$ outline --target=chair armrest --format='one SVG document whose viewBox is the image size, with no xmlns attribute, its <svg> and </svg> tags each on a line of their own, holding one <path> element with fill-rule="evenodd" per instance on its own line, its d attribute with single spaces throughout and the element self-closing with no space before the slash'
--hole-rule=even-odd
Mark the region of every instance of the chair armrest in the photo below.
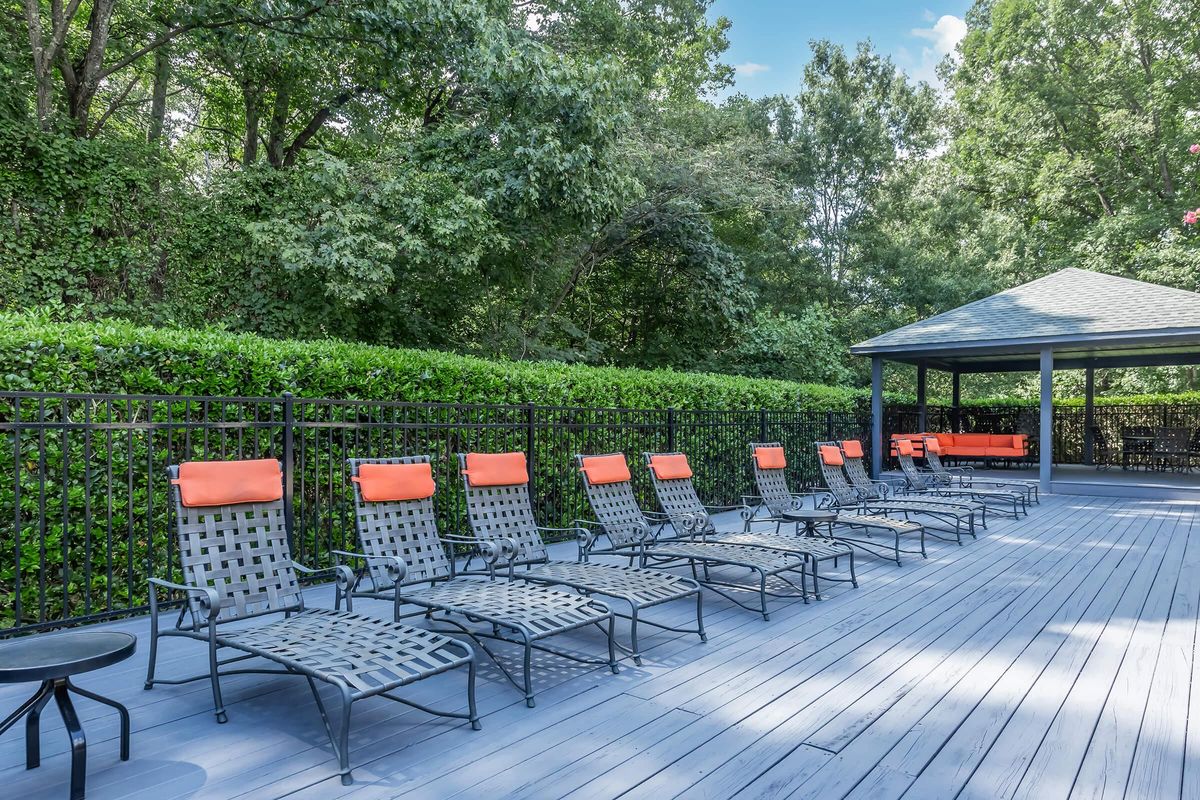
<svg viewBox="0 0 1200 800">
<path fill-rule="evenodd" d="M 408 567 L 406 562 L 401 557 L 372 555 L 339 550 L 332 550 L 333 554 L 343 558 L 357 559 L 367 562 L 383 562 L 386 566 L 389 579 L 397 586 L 402 583 L 407 574 Z M 339 563 L 339 567 L 345 566 Z"/>
<path fill-rule="evenodd" d="M 722 513 L 741 510 L 744 506 L 740 505 L 729 506 L 709 505 L 704 505 L 703 507 L 706 512 L 710 513 Z"/>
<path fill-rule="evenodd" d="M 207 587 L 199 587 L 175 583 L 152 577 L 147 580 L 152 588 L 150 594 L 151 614 L 157 613 L 157 592 L 154 587 L 164 588 L 170 590 L 178 590 L 190 594 L 198 596 L 200 605 L 205 614 L 206 619 L 211 621 L 217 617 L 221 609 L 219 597 L 214 589 Z"/>
<path fill-rule="evenodd" d="M 508 537 L 502 537 L 495 539 L 486 539 L 448 534 L 439 534 L 439 541 L 448 544 L 467 544 L 474 545 L 478 550 L 485 563 L 492 567 L 499 563 L 511 563 L 516 560 L 519 549 L 515 541 Z"/>
</svg>

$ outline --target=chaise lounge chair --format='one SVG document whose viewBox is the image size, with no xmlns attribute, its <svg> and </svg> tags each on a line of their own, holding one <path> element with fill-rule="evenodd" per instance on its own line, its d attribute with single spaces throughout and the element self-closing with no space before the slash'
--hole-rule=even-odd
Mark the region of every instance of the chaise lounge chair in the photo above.
<svg viewBox="0 0 1200 800">
<path fill-rule="evenodd" d="M 788 486 L 785 470 L 787 465 L 785 451 L 780 443 L 751 443 L 750 448 L 758 495 L 744 498 L 748 508 L 744 514 L 747 531 L 753 521 L 775 522 L 777 532 L 784 521 L 783 514 L 803 508 L 805 500 L 811 499 L 815 508 L 817 501 L 815 494 L 793 493 Z M 925 526 L 912 520 L 891 518 L 877 514 L 862 514 L 847 511 L 840 512 L 834 527 L 834 538 L 873 553 L 887 555 L 900 566 L 902 553 L 927 557 L 925 545 Z M 920 550 L 901 549 L 901 534 L 915 534 L 920 536 Z M 871 537 L 872 532 L 880 532 L 894 538 L 893 547 L 889 549 Z M 767 509 L 770 518 L 758 518 L 758 512 Z M 862 533 L 869 538 L 845 534 L 850 531 Z"/>
<path fill-rule="evenodd" d="M 967 487 L 951 487 L 943 486 L 935 478 L 921 473 L 916 466 L 913 457 L 914 450 L 911 442 L 904 440 L 897 440 L 897 457 L 907 484 L 907 492 L 919 495 L 928 495 L 951 498 L 963 498 L 979 501 L 989 505 L 995 511 L 1009 513 L 1016 519 L 1028 512 L 1024 494 L 1016 491 L 975 489 Z"/>
<path fill-rule="evenodd" d="M 638 644 L 639 623 L 678 632 L 695 632 L 705 641 L 701 609 L 701 588 L 696 582 L 662 571 L 615 564 L 551 560 L 541 536 L 543 532 L 572 533 L 581 544 L 592 534 L 582 527 L 559 529 L 538 526 L 534 517 L 528 489 L 527 461 L 524 452 L 495 454 L 470 453 L 457 455 L 464 480 L 469 525 L 477 538 L 500 543 L 514 551 L 503 556 L 510 566 L 523 568 L 512 573 L 518 578 L 536 583 L 565 587 L 622 601 L 630 605 L 630 614 L 614 613 L 631 621 L 631 647 L 616 645 L 631 654 L 636 664 L 643 663 Z M 694 597 L 697 604 L 697 629 L 680 629 L 642 618 L 641 611 L 663 603 Z"/>
<path fill-rule="evenodd" d="M 359 565 L 353 584 L 338 593 L 339 602 L 344 596 L 349 610 L 352 598 L 363 597 L 392 601 L 394 620 L 436 612 L 490 625 L 488 632 L 470 628 L 453 619 L 433 617 L 436 621 L 450 624 L 475 640 L 514 685 L 523 690 L 528 707 L 535 705 L 530 667 L 534 649 L 581 663 L 606 664 L 617 673 L 613 612 L 605 605 L 581 594 L 496 576 L 495 565 L 502 555 L 497 542 L 482 542 L 468 537 L 438 536 L 433 500 L 435 489 L 429 456 L 400 458 L 349 460 L 354 487 L 356 528 L 364 553 L 335 552 L 341 557 L 354 559 Z M 594 624 L 608 635 L 608 659 L 586 659 L 538 643 L 542 640 Z M 523 679 L 519 684 L 482 640 L 487 637 L 519 645 L 523 648 Z M 456 544 L 470 544 L 491 567 L 487 578 L 457 575 L 452 547 Z M 422 610 L 402 615 L 401 605 L 418 605 Z M 370 588 L 362 589 L 364 579 Z"/>
<path fill-rule="evenodd" d="M 933 476 L 944 486 L 958 486 L 985 489 L 1001 489 L 1019 492 L 1025 496 L 1025 502 L 1040 503 L 1037 481 L 1016 479 L 985 479 L 975 477 L 973 466 L 946 467 L 940 459 L 941 447 L 937 439 L 929 436 L 925 441 L 925 460 L 928 468 L 921 471 L 925 474 Z"/>
<path fill-rule="evenodd" d="M 659 537 L 653 531 L 656 525 L 660 534 L 667 520 L 664 516 L 654 519 L 642 512 L 633 494 L 630 472 L 624 454 L 617 453 L 598 456 L 575 456 L 596 521 L 579 520 L 590 529 L 591 535 L 584 543 L 584 556 L 611 555 L 626 557 L 641 564 L 660 566 L 688 565 L 695 581 L 744 608 L 759 611 L 768 619 L 767 598 L 776 595 L 767 589 L 768 578 L 796 572 L 801 580 L 800 595 L 807 603 L 803 556 L 713 541 Z M 730 594 L 730 590 L 745 590 L 745 585 L 715 578 L 710 574 L 713 567 L 735 567 L 749 570 L 758 576 L 759 609 L 755 609 Z M 601 537 L 606 538 L 609 546 L 605 550 L 599 547 Z M 782 579 L 794 587 L 790 580 Z"/>
<path fill-rule="evenodd" d="M 710 514 L 724 511 L 743 510 L 742 506 L 721 507 L 704 505 L 697 495 L 692 480 L 692 472 L 685 455 L 681 453 L 645 453 L 644 456 L 662 512 L 659 528 L 659 541 L 666 524 L 671 524 L 675 539 L 687 539 L 768 551 L 802 558 L 813 581 L 815 598 L 820 599 L 821 564 L 831 560 L 836 568 L 841 559 L 847 559 L 850 576 L 843 578 L 824 577 L 826 581 L 847 582 L 858 588 L 853 552 L 849 546 L 822 536 L 812 537 L 774 533 L 718 531 Z"/>
<path fill-rule="evenodd" d="M 972 537 L 976 538 L 976 514 L 981 525 L 986 528 L 986 504 L 969 500 L 940 500 L 932 498 L 913 498 L 892 496 L 888 483 L 870 480 L 863 465 L 861 443 L 855 440 L 847 440 L 840 443 L 834 442 L 816 442 L 819 467 L 828 492 L 827 497 L 821 502 L 822 506 L 859 513 L 901 515 L 907 520 L 911 514 L 927 517 L 949 526 L 945 529 L 926 526 L 927 534 L 944 540 L 939 531 L 952 533 L 956 542 L 961 545 L 964 531 Z M 840 451 L 840 458 L 834 458 L 835 451 Z M 822 450 L 824 446 L 832 450 Z"/>
<path fill-rule="evenodd" d="M 210 679 L 217 722 L 226 722 L 219 677 L 250 673 L 297 675 L 307 680 L 339 764 L 342 784 L 353 783 L 349 760 L 349 726 L 352 703 L 372 696 L 386 697 L 436 715 L 468 720 L 479 729 L 475 700 L 475 658 L 471 646 L 442 634 L 354 613 L 306 607 L 296 572 L 313 573 L 291 560 L 280 463 L 272 459 L 226 462 L 189 462 L 169 467 L 184 584 L 150 578 L 151 641 L 145 688 Z M 462 666 L 468 669 L 468 712 L 438 711 L 395 695 L 395 689 Z M 157 645 L 160 636 L 180 636 L 204 642 L 208 647 L 208 671 L 185 679 L 155 679 Z M 183 592 L 187 598 L 173 629 L 159 631 L 158 588 Z M 335 686 L 340 695 L 341 713 L 336 734 L 315 680 Z M 280 669 L 223 667 L 256 657 L 275 663 Z M 226 623 L 257 620 L 269 614 L 278 617 L 247 626 L 226 627 Z M 337 579 L 344 587 L 353 578 L 346 567 L 337 568 Z M 223 648 L 241 653 L 223 660 L 218 655 Z"/>
</svg>

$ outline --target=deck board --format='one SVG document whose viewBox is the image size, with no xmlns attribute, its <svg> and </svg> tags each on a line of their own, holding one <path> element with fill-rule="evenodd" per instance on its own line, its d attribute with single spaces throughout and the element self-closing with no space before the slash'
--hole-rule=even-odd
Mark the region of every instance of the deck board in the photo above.
<svg viewBox="0 0 1200 800">
<path fill-rule="evenodd" d="M 148 800 L 272 797 L 369 800 L 398 797 L 665 798 L 1200 797 L 1200 685 L 1193 691 L 1200 609 L 1200 503 L 1049 495 L 1025 520 L 990 520 L 988 529 L 962 546 L 931 538 L 928 561 L 909 556 L 902 567 L 864 553 L 858 556 L 861 589 L 830 584 L 824 601 L 775 600 L 770 623 L 710 593 L 706 597 L 707 645 L 690 635 L 646 630 L 644 666 L 625 661 L 620 674 L 538 657 L 538 707 L 530 710 L 492 664 L 481 663 L 479 697 L 484 729 L 480 732 L 383 700 L 357 703 L 351 732 L 356 784 L 342 788 L 305 683 L 277 676 L 241 676 L 223 682 L 230 723 L 215 724 L 207 682 L 143 691 L 147 625 L 145 618 L 109 624 L 143 637 L 133 660 L 80 678 L 79 684 L 126 702 L 134 718 L 133 761 L 118 761 L 115 716 L 90 700 L 77 703 L 89 740 L 88 797 Z M 0 741 L 0 773 L 7 795 L 39 800 L 63 795 L 69 768 L 65 733 L 53 710 L 43 716 L 42 767 L 24 771 L 22 730 L 8 731 Z M 166 640 L 160 650 L 160 677 L 203 669 L 203 647 L 193 641 Z M 462 677 L 450 674 L 410 687 L 414 700 L 462 708 Z M 668 624 L 686 625 L 692 608 L 687 602 L 655 608 L 655 616 Z M 0 711 L 18 704 L 33 686 L 0 686 Z M 603 638 L 581 631 L 569 639 L 573 649 L 597 653 Z M 314 606 L 329 602 L 328 586 L 308 590 Z M 355 610 L 384 614 L 387 604 L 363 602 Z"/>
</svg>

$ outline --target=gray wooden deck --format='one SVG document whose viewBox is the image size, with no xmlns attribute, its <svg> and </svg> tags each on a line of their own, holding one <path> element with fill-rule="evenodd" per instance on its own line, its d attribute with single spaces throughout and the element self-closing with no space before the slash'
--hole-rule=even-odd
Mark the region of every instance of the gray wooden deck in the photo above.
<svg viewBox="0 0 1200 800">
<path fill-rule="evenodd" d="M 546 662 L 535 710 L 485 662 L 480 689 L 484 729 L 479 732 L 381 700 L 357 703 L 352 738 L 356 785 L 342 787 L 305 683 L 283 677 L 244 676 L 225 680 L 230 723 L 215 724 L 206 683 L 142 691 L 145 647 L 128 663 L 80 678 L 79 683 L 127 702 L 134 716 L 133 760 L 117 761 L 116 717 L 90 700 L 78 703 L 90 739 L 88 798 L 435 798 L 489 796 L 553 798 L 935 798 L 1200 797 L 1200 691 L 1192 691 L 1200 588 L 1200 531 L 1192 534 L 1197 505 L 1179 502 L 1052 496 L 1019 523 L 996 520 L 981 538 L 962 547 L 935 541 L 928 561 L 908 560 L 902 568 L 869 556 L 860 556 L 861 589 L 835 588 L 823 602 L 777 604 L 770 623 L 713 596 L 707 597 L 709 644 L 676 633 L 648 635 L 645 667 L 626 663 L 619 674 Z M 24 771 L 22 730 L 9 731 L 0 742 L 0 797 L 39 799 L 66 796 L 66 737 L 52 708 L 44 718 L 42 767 Z M 165 640 L 159 674 L 202 668 L 204 649 L 194 642 Z M 419 689 L 421 698 L 460 702 L 462 678 L 442 675 Z M 0 711 L 13 707 L 33 688 L 0 688 Z M 578 649 L 598 650 L 600 635 L 581 634 Z M 667 615 L 682 625 L 691 607 L 682 602 Z M 144 618 L 117 626 L 145 634 Z M 327 590 L 313 590 L 314 602 L 327 600 Z"/>
</svg>

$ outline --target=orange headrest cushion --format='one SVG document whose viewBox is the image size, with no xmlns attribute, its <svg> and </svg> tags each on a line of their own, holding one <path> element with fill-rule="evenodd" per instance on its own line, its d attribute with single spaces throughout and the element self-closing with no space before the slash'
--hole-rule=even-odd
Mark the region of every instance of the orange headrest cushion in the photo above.
<svg viewBox="0 0 1200 800">
<path fill-rule="evenodd" d="M 179 466 L 178 477 L 171 482 L 179 488 L 182 504 L 186 507 L 207 507 L 280 501 L 283 496 L 282 474 L 279 463 L 274 458 L 236 461 L 209 461 L 185 462 Z"/>
<path fill-rule="evenodd" d="M 466 467 L 463 471 L 471 487 L 524 485 L 528 483 L 528 472 L 526 456 L 524 452 L 496 453 L 468 453 L 465 459 Z"/>
<path fill-rule="evenodd" d="M 933 438 L 928 438 L 924 441 L 926 452 L 940 453 L 940 445 L 937 439 Z"/>
<path fill-rule="evenodd" d="M 662 455 L 650 456 L 650 467 L 659 480 L 689 479 L 693 474 L 685 454 Z"/>
<path fill-rule="evenodd" d="M 786 468 L 787 464 L 785 453 L 783 447 L 757 447 L 754 451 L 754 456 L 758 467 L 765 470 L 770 469 L 782 469 Z"/>
<path fill-rule="evenodd" d="M 588 482 L 593 485 L 601 485 L 626 482 L 631 481 L 631 474 L 624 454 L 613 454 L 602 456 L 589 456 L 582 458 L 582 465 L 581 472 L 585 475 Z"/>
<path fill-rule="evenodd" d="M 823 445 L 819 447 L 819 454 L 822 462 L 827 465 L 832 466 L 842 466 L 845 462 L 841 451 L 837 446 L 827 445 Z"/>
<path fill-rule="evenodd" d="M 905 439 L 901 439 L 896 441 L 897 452 L 900 454 L 909 456 L 913 455 L 914 451 L 913 445 L 911 441 Z"/>
<path fill-rule="evenodd" d="M 857 440 L 846 440 L 841 442 L 842 449 L 846 457 L 853 458 L 864 458 L 864 453 L 861 442 Z"/>
<path fill-rule="evenodd" d="M 427 462 L 401 464 L 359 464 L 358 474 L 351 479 L 358 485 L 363 500 L 370 502 L 393 502 L 425 499 L 433 496 L 436 488 L 432 473 L 431 464 Z"/>
</svg>

